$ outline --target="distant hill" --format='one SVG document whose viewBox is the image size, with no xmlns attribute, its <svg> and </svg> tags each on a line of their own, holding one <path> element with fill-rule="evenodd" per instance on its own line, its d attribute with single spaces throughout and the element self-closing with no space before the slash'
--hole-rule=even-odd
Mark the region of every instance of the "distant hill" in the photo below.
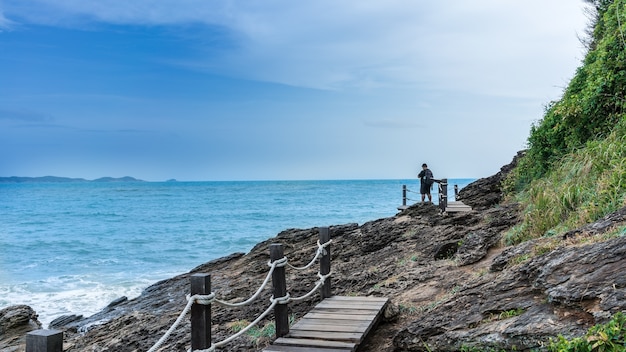
<svg viewBox="0 0 626 352">
<path fill-rule="evenodd" d="M 34 177 L 24 177 L 12 176 L 10 177 L 0 177 L 0 183 L 58 183 L 81 182 L 143 182 L 145 181 L 128 176 L 123 177 L 119 178 L 107 177 L 103 177 L 93 180 L 88 180 L 81 178 L 72 178 L 52 176 Z"/>
</svg>

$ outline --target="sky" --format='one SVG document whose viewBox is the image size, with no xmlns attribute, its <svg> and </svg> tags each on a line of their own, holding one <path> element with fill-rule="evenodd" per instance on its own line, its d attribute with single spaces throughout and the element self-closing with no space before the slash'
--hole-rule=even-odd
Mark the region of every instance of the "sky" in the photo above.
<svg viewBox="0 0 626 352">
<path fill-rule="evenodd" d="M 531 125 L 541 119 L 547 103 L 559 99 L 586 53 L 580 40 L 588 23 L 582 0 L 450 0 L 446 1 L 394 0 L 303 1 L 281 0 L 251 1 L 229 0 L 0 0 L 0 176 L 59 176 L 87 178 L 131 176 L 149 181 L 373 179 L 411 179 L 420 171 L 422 163 L 428 163 L 436 178 L 481 178 L 494 174 L 525 146 Z"/>
</svg>

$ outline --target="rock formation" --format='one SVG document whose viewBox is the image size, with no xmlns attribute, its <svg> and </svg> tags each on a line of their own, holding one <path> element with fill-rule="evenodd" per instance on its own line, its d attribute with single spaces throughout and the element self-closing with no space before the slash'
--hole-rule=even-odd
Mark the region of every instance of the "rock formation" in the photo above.
<svg viewBox="0 0 626 352">
<path fill-rule="evenodd" d="M 16 305 L 0 310 L 0 351 L 5 352 L 16 351 L 20 345 L 23 349 L 23 342 L 25 334 L 31 331 L 39 329 L 42 327 L 40 322 L 38 321 L 36 312 L 30 307 L 25 305 Z"/>
<path fill-rule="evenodd" d="M 604 322 L 613 313 L 626 310 L 626 279 L 622 272 L 626 265 L 626 237 L 618 235 L 606 241 L 598 240 L 602 233 L 625 223 L 624 209 L 565 237 L 533 240 L 513 247 L 504 248 L 501 243 L 501 235 L 519 221 L 519 210 L 517 204 L 500 204 L 502 197 L 500 182 L 512 166 L 508 165 L 496 175 L 473 183 L 461 192 L 462 200 L 476 209 L 466 213 L 442 214 L 433 204 L 416 204 L 392 217 L 372 221 L 362 224 L 348 224 L 331 227 L 332 247 L 332 292 L 339 295 L 369 295 L 390 297 L 393 303 L 385 314 L 386 318 L 361 346 L 359 352 L 404 351 L 457 351 L 465 348 L 519 350 L 540 349 L 554 336 L 561 334 L 568 336 L 580 335 L 595 323 Z M 222 300 L 242 301 L 251 296 L 266 276 L 270 243 L 282 243 L 287 257 L 293 265 L 305 265 L 315 252 L 318 229 L 288 229 L 256 246 L 247 254 L 238 253 L 201 265 L 190 272 L 152 285 L 135 299 L 120 298 L 92 317 L 69 316 L 55 321 L 55 328 L 65 330 L 65 351 L 147 351 L 172 324 L 186 304 L 185 296 L 189 290 L 189 275 L 204 272 L 212 274 L 212 288 Z M 234 325 L 254 319 L 268 306 L 272 288 L 267 288 L 255 303 L 240 309 L 213 308 L 213 341 L 220 341 L 233 333 Z M 315 280 L 316 269 L 303 275 L 287 270 L 287 289 L 293 297 L 307 293 Z M 187 318 L 166 342 L 161 351 L 185 351 L 189 348 L 190 326 Z M 260 351 L 272 338 L 247 336 L 232 342 L 226 351 Z M 316 296 L 307 301 L 290 305 L 290 312 L 296 320 L 321 299 Z M 12 346 L 20 346 L 15 340 L 24 330 L 16 331 L 15 323 L 1 331 L 4 336 L 14 336 Z"/>
</svg>

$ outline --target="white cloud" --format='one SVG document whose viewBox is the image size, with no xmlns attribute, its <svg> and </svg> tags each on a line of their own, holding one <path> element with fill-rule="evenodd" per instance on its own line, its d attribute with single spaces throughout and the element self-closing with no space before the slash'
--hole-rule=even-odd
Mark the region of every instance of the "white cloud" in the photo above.
<svg viewBox="0 0 626 352">
<path fill-rule="evenodd" d="M 0 2 L 0 33 L 6 30 L 10 29 L 13 24 L 13 22 L 7 19 L 3 12 L 2 5 Z"/>
<path fill-rule="evenodd" d="M 199 23 L 222 26 L 234 32 L 241 41 L 223 57 L 209 61 L 178 63 L 244 78 L 276 82 L 290 85 L 326 89 L 358 88 L 362 89 L 419 86 L 427 85 L 431 88 L 520 97 L 539 96 L 543 99 L 555 91 L 555 87 L 570 77 L 582 55 L 576 36 L 584 28 L 586 19 L 582 10 L 583 1 L 562 0 L 547 2 L 540 0 L 521 1 L 477 0 L 471 2 L 460 0 L 442 2 L 401 0 L 385 1 L 364 0 L 351 2 L 326 0 L 303 2 L 280 0 L 258 2 L 230 1 L 169 0 L 165 1 L 123 0 L 94 1 L 76 0 L 16 0 L 7 2 L 9 10 L 30 21 L 52 25 L 79 25 L 91 20 L 114 24 L 162 25 Z"/>
</svg>

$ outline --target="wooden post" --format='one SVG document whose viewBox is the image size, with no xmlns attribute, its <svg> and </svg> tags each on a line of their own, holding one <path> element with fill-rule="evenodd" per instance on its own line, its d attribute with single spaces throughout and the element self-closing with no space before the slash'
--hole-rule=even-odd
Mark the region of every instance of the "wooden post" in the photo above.
<svg viewBox="0 0 626 352">
<path fill-rule="evenodd" d="M 289 329 L 288 308 L 287 304 L 277 304 L 274 308 L 275 322 L 276 334 L 276 338 L 283 337 L 289 333 Z M 287 292 L 286 286 L 285 269 L 284 267 L 276 267 L 273 272 L 272 278 L 274 298 L 278 298 L 286 296 Z M 271 263 L 284 257 L 283 247 L 282 244 L 270 244 L 270 257 Z"/>
<path fill-rule="evenodd" d="M 194 303 L 191 308 L 191 350 L 201 350 L 210 348 L 211 344 L 211 305 L 206 305 Z M 199 294 L 200 295 L 207 295 L 211 293 L 211 278 L 210 274 L 200 273 L 202 274 L 194 274 L 190 276 L 191 286 L 191 295 Z"/>
<path fill-rule="evenodd" d="M 320 259 L 320 275 L 326 275 L 330 273 L 331 259 L 330 245 L 325 246 L 325 253 Z M 322 299 L 327 298 L 332 296 L 331 289 L 331 279 L 329 276 L 321 288 L 321 295 Z M 319 227 L 319 241 L 322 245 L 330 241 L 330 235 L 328 227 Z"/>
<path fill-rule="evenodd" d="M 454 190 L 455 202 L 458 198 L 458 185 L 455 184 L 454 186 Z"/>
<path fill-rule="evenodd" d="M 42 329 L 38 330 L 32 331 L 26 334 L 26 352 L 63 352 L 63 332 L 58 330 L 46 330 Z"/>
<path fill-rule="evenodd" d="M 406 185 L 403 185 L 402 192 L 402 206 L 406 206 L 407 199 L 406 195 L 407 191 L 407 189 Z"/>
<path fill-rule="evenodd" d="M 445 178 L 441 180 L 439 187 L 439 206 L 442 212 L 446 212 L 445 211 L 447 207 L 448 200 L 447 199 L 447 188 L 448 184 L 446 178 Z"/>
</svg>

